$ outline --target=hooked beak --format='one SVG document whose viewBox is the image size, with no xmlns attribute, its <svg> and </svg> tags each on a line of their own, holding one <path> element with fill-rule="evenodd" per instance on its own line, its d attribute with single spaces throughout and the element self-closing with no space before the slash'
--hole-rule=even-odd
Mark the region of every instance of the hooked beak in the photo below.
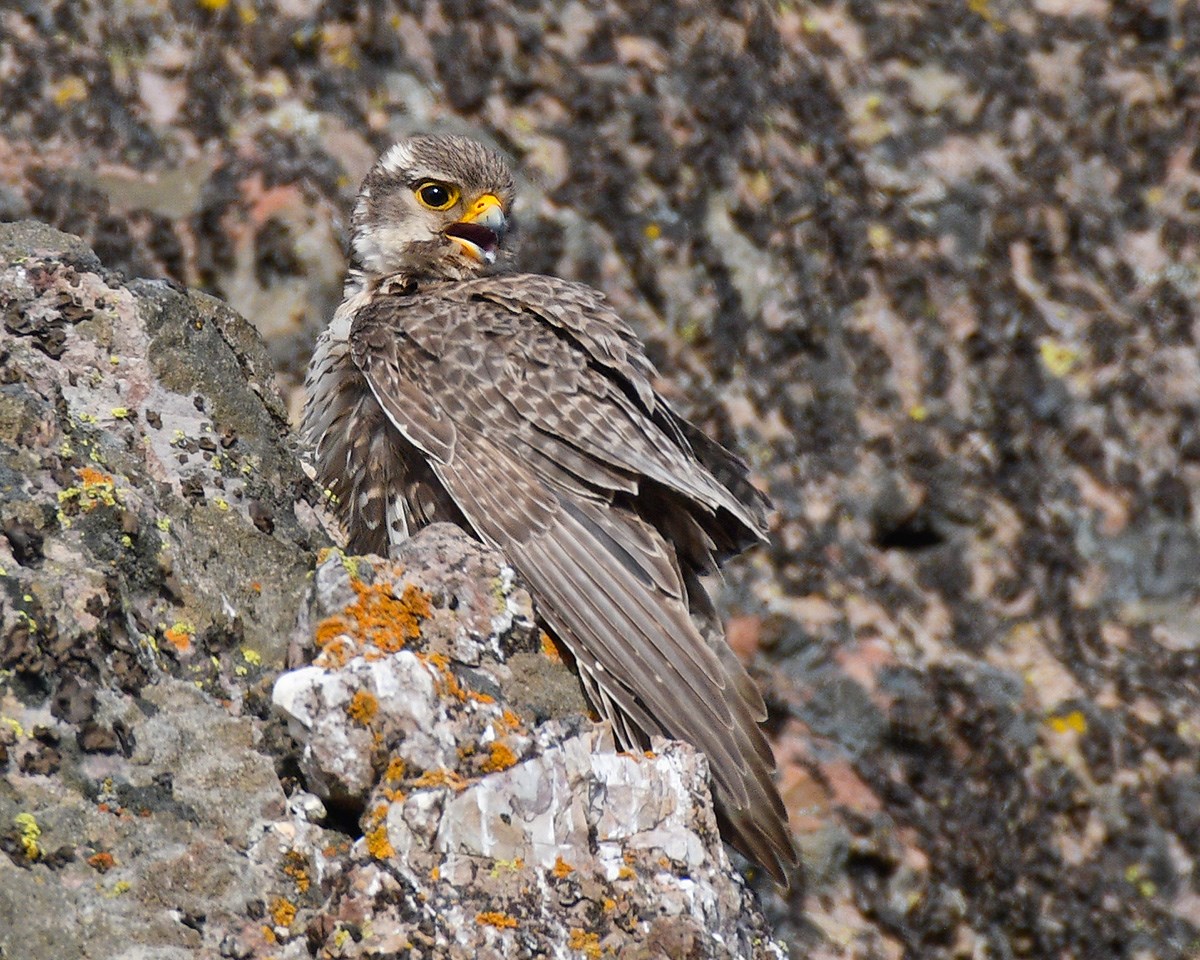
<svg viewBox="0 0 1200 960">
<path fill-rule="evenodd" d="M 508 221 L 500 200 L 493 194 L 485 194 L 477 199 L 465 217 L 445 228 L 445 235 L 459 244 L 464 254 L 475 261 L 487 264 L 495 263 L 498 250 L 508 228 Z"/>
</svg>

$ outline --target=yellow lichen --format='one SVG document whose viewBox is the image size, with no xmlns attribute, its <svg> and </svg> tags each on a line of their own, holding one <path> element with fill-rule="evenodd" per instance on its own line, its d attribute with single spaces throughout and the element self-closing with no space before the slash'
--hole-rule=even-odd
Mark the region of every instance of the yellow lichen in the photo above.
<svg viewBox="0 0 1200 960">
<path fill-rule="evenodd" d="M 369 725 L 378 712 L 379 706 L 377 698 L 367 690 L 358 690 L 352 698 L 346 713 L 356 722 L 364 726 Z"/>
<path fill-rule="evenodd" d="M 518 923 L 517 919 L 505 913 L 497 911 L 485 911 L 477 914 L 476 919 L 477 924 L 482 925 L 486 925 L 502 929 L 511 929 L 516 927 Z"/>
<path fill-rule="evenodd" d="M 10 728 L 16 737 L 23 738 L 27 735 L 21 723 L 15 718 L 4 716 L 0 718 L 0 723 Z"/>
<path fill-rule="evenodd" d="M 1044 367 L 1053 375 L 1057 377 L 1064 377 L 1073 370 L 1080 358 L 1079 352 L 1073 348 L 1056 342 L 1046 337 L 1039 344 L 1040 357 Z"/>
<path fill-rule="evenodd" d="M 1054 732 L 1061 734 L 1071 731 L 1078 733 L 1085 733 L 1087 729 L 1086 717 L 1081 711 L 1076 710 L 1064 715 L 1053 715 L 1047 718 L 1047 723 Z"/>
<path fill-rule="evenodd" d="M 575 869 L 560 856 L 557 856 L 551 872 L 553 876 L 559 879 L 563 879 L 570 875 Z"/>
<path fill-rule="evenodd" d="M 456 791 L 465 790 L 471 783 L 460 774 L 453 770 L 439 769 L 423 773 L 412 783 L 413 787 L 419 789 L 423 788 L 448 787 Z"/>
<path fill-rule="evenodd" d="M 377 859 L 387 859 L 395 855 L 395 851 L 389 840 L 386 825 L 382 824 L 365 835 L 366 846 L 371 855 Z"/>
<path fill-rule="evenodd" d="M 311 881 L 308 871 L 308 862 L 305 856 L 296 850 L 289 850 L 285 855 L 284 859 L 283 872 L 293 880 L 298 893 L 303 894 L 307 892 L 311 885 Z"/>
<path fill-rule="evenodd" d="M 587 957 L 599 957 L 601 953 L 599 934 L 586 932 L 578 928 L 573 928 L 570 933 L 567 945 L 569 949 L 583 952 Z"/>
<path fill-rule="evenodd" d="M 51 95 L 56 106 L 60 109 L 85 100 L 88 95 L 88 89 L 86 83 L 80 76 L 70 75 L 65 77 L 52 88 Z"/>
<path fill-rule="evenodd" d="M 501 771 L 509 768 L 516 764 L 518 759 L 513 750 L 500 741 L 493 741 L 489 746 L 489 757 L 483 762 L 482 767 L 485 772 L 492 773 Z"/>
<path fill-rule="evenodd" d="M 259 666 L 263 663 L 261 654 L 249 648 L 243 647 L 240 652 L 244 661 L 252 666 Z"/>
<path fill-rule="evenodd" d="M 101 505 L 112 507 L 120 503 L 112 476 L 97 469 L 85 466 L 76 470 L 79 483 L 60 491 L 57 495 L 58 502 L 64 506 L 70 503 L 78 503 L 85 511 L 89 511 Z"/>
<path fill-rule="evenodd" d="M 29 813 L 20 813 L 15 816 L 13 821 L 19 832 L 18 838 L 27 859 L 36 860 L 41 858 L 43 851 L 39 842 L 42 832 L 33 814 Z"/>
<path fill-rule="evenodd" d="M 405 760 L 399 756 L 393 756 L 389 762 L 384 774 L 384 779 L 393 782 L 399 782 L 403 780 L 406 774 L 407 765 Z"/>
<path fill-rule="evenodd" d="M 281 897 L 275 897 L 272 902 L 270 908 L 271 917 L 277 926 L 288 927 L 294 922 L 297 912 L 297 906 L 286 899 Z"/>
</svg>

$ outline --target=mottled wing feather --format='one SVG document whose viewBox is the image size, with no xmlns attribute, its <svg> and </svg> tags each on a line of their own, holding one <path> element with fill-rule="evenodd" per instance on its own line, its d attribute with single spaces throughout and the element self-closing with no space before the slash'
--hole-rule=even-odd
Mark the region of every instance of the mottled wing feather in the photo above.
<svg viewBox="0 0 1200 960">
<path fill-rule="evenodd" d="M 678 521 L 689 537 L 688 570 L 708 565 L 714 512 L 723 509 L 754 536 L 751 513 L 742 521 L 736 498 L 651 418 L 648 410 L 670 415 L 653 396 L 644 403 L 633 379 L 632 395 L 616 388 L 592 361 L 598 355 L 622 376 L 637 378 L 649 369 L 634 339 L 627 341 L 620 328 L 607 334 L 562 307 L 553 326 L 544 321 L 551 304 L 523 314 L 512 289 L 501 290 L 503 301 L 458 296 L 464 287 L 487 293 L 487 284 L 455 284 L 455 296 L 380 297 L 356 316 L 351 337 L 354 361 L 387 418 L 403 438 L 426 453 L 431 469 L 476 535 L 500 548 L 528 582 L 543 616 L 577 658 L 585 687 L 627 744 L 656 733 L 688 739 L 708 756 L 725 818 L 746 849 L 779 876 L 794 856 L 777 792 L 771 783 L 772 759 L 758 725 L 763 713 L 761 696 L 724 645 L 702 635 L 688 609 L 697 586 L 662 533 L 635 513 L 633 497 L 656 485 L 670 508 L 694 519 Z"/>
<path fill-rule="evenodd" d="M 620 378 L 636 395 L 646 413 L 652 413 L 660 401 L 652 387 L 653 368 L 644 355 L 640 342 L 632 329 L 609 305 L 601 292 L 585 285 L 548 276 L 531 274 L 512 274 L 484 278 L 459 284 L 452 294 L 455 299 L 476 299 L 500 305 L 518 314 L 533 315 L 567 333 L 588 356 Z"/>
<path fill-rule="evenodd" d="M 393 425 L 405 439 L 435 461 L 444 462 L 452 459 L 457 429 L 436 397 L 421 389 L 420 381 L 415 376 L 422 368 L 420 363 L 413 363 L 401 348 L 405 346 L 416 347 L 407 341 L 399 325 L 392 323 L 377 324 L 360 322 L 357 318 L 352 331 L 351 342 L 354 363 L 363 371 L 373 394 Z M 399 365 L 405 359 L 409 360 L 403 372 Z"/>
</svg>

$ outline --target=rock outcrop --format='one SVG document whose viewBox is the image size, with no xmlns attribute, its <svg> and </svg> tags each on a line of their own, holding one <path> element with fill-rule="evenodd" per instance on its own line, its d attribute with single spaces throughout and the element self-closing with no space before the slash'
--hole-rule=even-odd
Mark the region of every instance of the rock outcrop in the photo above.
<svg viewBox="0 0 1200 960">
<path fill-rule="evenodd" d="M 0 850 L 0 956 L 7 958 L 142 957 L 782 957 L 749 890 L 731 868 L 714 823 L 704 760 L 685 745 L 664 743 L 645 756 L 616 753 L 609 730 L 588 720 L 576 682 L 536 623 L 529 596 L 500 557 L 446 524 L 423 531 L 393 560 L 347 557 L 329 546 L 320 500 L 297 460 L 259 339 L 245 321 L 214 300 L 160 282 L 124 281 L 76 239 L 27 222 L 0 228 Z"/>
</svg>

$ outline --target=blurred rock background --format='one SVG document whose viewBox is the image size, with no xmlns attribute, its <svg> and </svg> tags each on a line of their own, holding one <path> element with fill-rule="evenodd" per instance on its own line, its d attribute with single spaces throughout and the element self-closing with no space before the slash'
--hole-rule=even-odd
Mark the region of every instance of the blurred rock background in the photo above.
<svg viewBox="0 0 1200 960">
<path fill-rule="evenodd" d="M 420 129 L 472 133 L 507 151 L 521 170 L 521 265 L 597 284 L 644 334 L 672 397 L 712 434 L 746 452 L 778 508 L 774 544 L 729 573 L 730 637 L 767 689 L 784 790 L 805 850 L 804 880 L 788 903 L 763 886 L 766 907 L 797 957 L 1189 958 L 1200 954 L 1200 564 L 1200 373 L 1195 306 L 1200 278 L 1200 8 L 1180 0 L 957 0 L 814 3 L 463 0 L 381 3 L 233 0 L 9 3 L 0 8 L 0 220 L 32 216 L 84 237 L 105 264 L 135 276 L 168 278 L 225 300 L 262 331 L 294 421 L 309 346 L 340 295 L 342 218 L 373 157 L 397 137 Z"/>
</svg>

